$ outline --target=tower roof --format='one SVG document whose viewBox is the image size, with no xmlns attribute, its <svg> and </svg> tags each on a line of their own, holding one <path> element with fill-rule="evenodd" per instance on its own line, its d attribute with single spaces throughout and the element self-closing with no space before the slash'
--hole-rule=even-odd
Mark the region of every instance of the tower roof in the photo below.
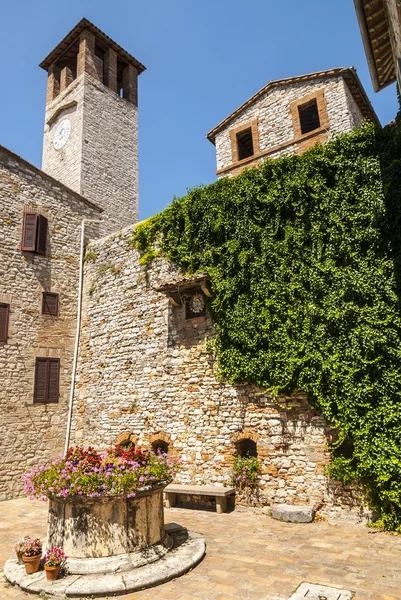
<svg viewBox="0 0 401 600">
<path fill-rule="evenodd" d="M 77 52 L 80 34 L 85 30 L 91 31 L 95 36 L 97 41 L 104 45 L 106 49 L 111 48 L 123 59 L 129 64 L 132 64 L 137 70 L 139 74 L 147 68 L 88 20 L 84 17 L 63 39 L 48 55 L 39 65 L 42 68 L 47 71 L 51 64 L 63 57 L 72 58 Z"/>
<path fill-rule="evenodd" d="M 232 120 L 266 93 L 272 89 L 278 87 L 295 84 L 307 81 L 312 81 L 342 76 L 347 84 L 364 118 L 366 118 L 380 125 L 379 120 L 371 104 L 354 67 L 348 68 L 334 68 L 330 70 L 315 72 L 309 74 L 276 80 L 272 80 L 268 83 L 219 124 L 207 133 L 206 137 L 210 142 L 214 144 L 216 135 L 229 124 Z"/>
</svg>

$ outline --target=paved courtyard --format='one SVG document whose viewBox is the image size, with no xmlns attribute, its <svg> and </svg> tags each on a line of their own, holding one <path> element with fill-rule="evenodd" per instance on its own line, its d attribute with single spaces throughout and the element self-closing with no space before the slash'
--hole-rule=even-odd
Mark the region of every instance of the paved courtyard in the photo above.
<svg viewBox="0 0 401 600">
<path fill-rule="evenodd" d="M 275 521 L 263 515 L 237 511 L 220 515 L 210 512 L 176 508 L 165 511 L 166 522 L 176 522 L 204 535 L 207 543 L 207 555 L 198 567 L 182 577 L 152 589 L 119 597 L 120 600 L 210 600 L 286 600 L 302 581 L 330 585 L 355 591 L 355 600 L 401 600 L 401 537 L 371 531 L 362 526 L 334 525 L 325 522 L 297 525 Z M 23 535 L 39 536 L 45 540 L 47 503 L 20 499 L 0 503 L 0 568 L 12 553 L 11 545 Z M 3 578 L 0 584 L 0 600 L 27 600 L 34 597 L 8 585 Z"/>
</svg>

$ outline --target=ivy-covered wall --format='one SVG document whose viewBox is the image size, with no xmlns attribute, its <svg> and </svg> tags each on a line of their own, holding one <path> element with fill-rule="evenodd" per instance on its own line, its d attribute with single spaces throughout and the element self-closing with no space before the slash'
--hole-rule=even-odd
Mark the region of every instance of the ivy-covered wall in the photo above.
<svg viewBox="0 0 401 600">
<path fill-rule="evenodd" d="M 379 131 L 368 123 L 361 128 L 299 156 L 278 159 L 243 173 L 235 179 L 223 179 L 209 186 L 193 190 L 135 229 L 133 244 L 143 252 L 143 264 L 160 252 L 186 272 L 208 271 L 213 282 L 214 294 L 209 306 L 216 332 L 211 350 L 216 353 L 221 377 L 229 382 L 254 384 L 278 394 L 300 390 L 307 392 L 309 401 L 339 433 L 339 439 L 332 447 L 331 476 L 344 481 L 363 483 L 386 528 L 401 530 L 401 327 L 400 304 L 401 210 L 401 135 L 397 123 Z"/>
</svg>

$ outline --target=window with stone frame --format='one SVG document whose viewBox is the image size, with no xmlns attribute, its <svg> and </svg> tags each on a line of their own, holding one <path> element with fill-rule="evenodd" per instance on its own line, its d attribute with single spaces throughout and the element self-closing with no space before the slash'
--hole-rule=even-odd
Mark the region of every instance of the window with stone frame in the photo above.
<svg viewBox="0 0 401 600">
<path fill-rule="evenodd" d="M 233 128 L 229 130 L 231 144 L 232 158 L 232 162 L 235 163 L 243 161 L 247 163 L 254 158 L 255 160 L 260 153 L 259 138 L 258 119 L 253 120 Z"/>
<path fill-rule="evenodd" d="M 299 106 L 298 107 L 298 111 L 301 130 L 301 133 L 304 134 L 308 133 L 320 128 L 320 120 L 318 106 L 316 97 L 308 102 Z"/>
<path fill-rule="evenodd" d="M 56 358 L 48 358 L 36 357 L 34 389 L 34 403 L 57 403 L 59 398 L 60 359 Z"/>
<path fill-rule="evenodd" d="M 294 141 L 296 141 L 322 134 L 330 129 L 330 121 L 328 115 L 324 90 L 325 89 L 321 88 L 307 95 L 297 99 L 290 103 L 290 111 L 292 118 L 294 133 Z"/>
<path fill-rule="evenodd" d="M 254 148 L 252 132 L 252 128 L 250 127 L 236 134 L 237 150 L 238 156 L 238 160 L 242 160 L 250 157 L 254 155 Z"/>
<path fill-rule="evenodd" d="M 42 314 L 57 317 L 59 309 L 59 296 L 57 293 L 43 292 L 42 295 Z"/>
</svg>

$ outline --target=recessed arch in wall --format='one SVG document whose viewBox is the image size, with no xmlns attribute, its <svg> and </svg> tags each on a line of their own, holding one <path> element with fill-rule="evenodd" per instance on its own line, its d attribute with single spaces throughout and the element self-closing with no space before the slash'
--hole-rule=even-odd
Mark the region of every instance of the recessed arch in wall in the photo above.
<svg viewBox="0 0 401 600">
<path fill-rule="evenodd" d="M 235 451 L 234 450 L 235 455 L 246 457 L 245 456 L 257 457 L 258 453 L 257 448 L 257 443 L 259 438 L 259 434 L 252 430 L 245 429 L 245 430 L 234 433 L 231 437 L 231 442 L 233 443 Z"/>
<path fill-rule="evenodd" d="M 171 453 L 172 445 L 170 435 L 160 432 L 149 437 L 149 441 L 151 448 L 155 452 L 160 451 L 167 454 Z"/>
<path fill-rule="evenodd" d="M 132 432 L 124 431 L 119 434 L 116 439 L 116 444 L 120 444 L 122 446 L 129 446 L 134 445 L 135 448 L 136 446 L 138 441 L 138 437 L 131 433 Z"/>
</svg>

